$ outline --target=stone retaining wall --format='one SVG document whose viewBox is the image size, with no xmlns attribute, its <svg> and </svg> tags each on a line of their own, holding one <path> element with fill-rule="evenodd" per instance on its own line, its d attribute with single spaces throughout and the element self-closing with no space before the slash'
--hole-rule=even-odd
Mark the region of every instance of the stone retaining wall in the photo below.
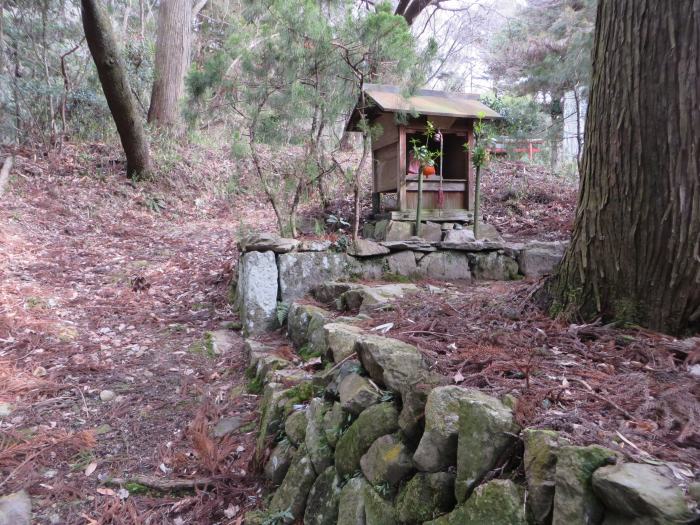
<svg viewBox="0 0 700 525">
<path fill-rule="evenodd" d="M 561 242 L 506 243 L 501 240 L 442 240 L 432 242 L 418 238 L 377 242 L 363 239 L 343 250 L 326 241 L 307 242 L 281 238 L 267 234 L 255 234 L 242 239 L 239 244 L 241 255 L 239 262 L 235 301 L 239 309 L 245 333 L 252 335 L 266 332 L 278 327 L 276 311 L 279 302 L 287 305 L 307 294 L 313 286 L 328 280 L 379 280 L 400 277 L 411 279 L 426 278 L 449 281 L 469 281 L 473 279 L 508 280 L 526 277 L 535 278 L 551 272 L 563 255 L 565 244 Z M 452 230 L 457 233 L 470 230 Z"/>
<path fill-rule="evenodd" d="M 245 522 L 250 524 L 302 522 L 306 525 L 381 525 L 429 523 L 433 525 L 523 525 L 527 523 L 565 525 L 690 523 L 697 518 L 697 505 L 668 467 L 662 465 L 625 463 L 616 452 L 599 446 L 575 446 L 551 430 L 519 428 L 514 416 L 515 398 L 496 399 L 475 389 L 456 386 L 430 371 L 417 348 L 404 342 L 363 331 L 356 323 L 365 317 L 333 317 L 329 311 L 315 306 L 292 303 L 287 319 L 288 336 L 308 362 L 296 364 L 274 355 L 274 349 L 247 339 L 251 379 L 264 387 L 256 454 L 261 462 L 271 450 L 263 470 L 274 488 L 264 508 L 248 514 Z M 375 288 L 331 281 L 312 290 L 317 299 L 342 307 L 347 301 L 365 302 L 413 292 L 412 284 Z M 308 370 L 320 361 L 326 367 L 312 375 Z"/>
</svg>

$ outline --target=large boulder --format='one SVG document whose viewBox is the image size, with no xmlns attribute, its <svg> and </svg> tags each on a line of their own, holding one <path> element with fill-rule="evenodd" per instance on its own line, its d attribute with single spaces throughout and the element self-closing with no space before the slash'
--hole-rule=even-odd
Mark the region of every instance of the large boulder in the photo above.
<svg viewBox="0 0 700 525">
<path fill-rule="evenodd" d="M 373 234 L 375 240 L 380 241 L 394 241 L 407 240 L 413 236 L 413 224 L 409 222 L 386 220 L 376 222 Z"/>
<path fill-rule="evenodd" d="M 598 468 L 593 474 L 592 481 L 594 494 L 604 503 L 605 507 L 620 515 L 631 519 L 644 517 L 660 523 L 686 523 L 691 521 L 694 517 L 680 487 L 668 467 L 633 463 L 621 463 L 616 465 Z"/>
<path fill-rule="evenodd" d="M 472 272 L 475 278 L 481 280 L 512 280 L 518 278 L 519 266 L 515 259 L 504 254 L 499 251 L 492 251 L 490 252 L 478 252 L 473 254 L 469 254 Z"/>
<path fill-rule="evenodd" d="M 328 281 L 313 287 L 311 291 L 312 294 L 315 299 L 323 303 L 328 304 L 335 303 L 343 293 L 356 288 L 361 288 L 363 285 L 355 283 L 335 281 Z"/>
<path fill-rule="evenodd" d="M 324 417 L 330 406 L 320 398 L 313 398 L 307 408 L 307 426 L 305 434 L 305 443 L 307 451 L 316 472 L 322 472 L 332 464 L 333 460 L 333 452 L 327 440 L 324 430 Z"/>
<path fill-rule="evenodd" d="M 303 518 L 306 505 L 307 498 L 317 476 L 305 447 L 302 445 L 297 451 L 282 483 L 279 488 L 275 491 L 270 503 L 269 510 L 270 514 L 289 512 L 293 518 L 285 518 L 284 523 L 290 524 Z"/>
<path fill-rule="evenodd" d="M 272 482 L 273 486 L 281 484 L 290 466 L 296 450 L 297 449 L 284 441 L 277 444 L 271 452 L 263 472 L 266 479 Z"/>
<path fill-rule="evenodd" d="M 405 437 L 411 442 L 417 443 L 422 435 L 425 424 L 425 408 L 428 396 L 432 389 L 445 384 L 446 378 L 434 372 L 426 373 L 419 382 L 407 386 L 401 394 L 402 402 L 402 407 L 399 419 L 399 426 Z"/>
<path fill-rule="evenodd" d="M 558 449 L 555 478 L 555 490 L 552 525 L 586 525 L 599 523 L 602 519 L 604 510 L 603 505 L 593 492 L 592 479 L 593 474 L 596 469 L 614 462 L 616 457 L 614 451 L 595 445 L 585 447 L 577 446 L 565 446 Z"/>
<path fill-rule="evenodd" d="M 439 223 L 429 222 L 421 223 L 421 227 L 419 237 L 424 239 L 429 242 L 438 242 L 442 240 L 442 228 Z"/>
<path fill-rule="evenodd" d="M 455 504 L 454 493 L 454 474 L 446 472 L 439 472 L 435 473 L 418 473 L 402 487 L 396 500 L 397 519 L 403 523 L 421 523 L 431 520 L 453 508 Z"/>
<path fill-rule="evenodd" d="M 472 277 L 470 270 L 469 261 L 466 255 L 461 253 L 449 251 L 441 251 L 428 254 L 421 259 L 419 266 L 424 273 L 426 277 L 439 280 L 460 280 L 469 281 Z"/>
<path fill-rule="evenodd" d="M 420 272 L 416 264 L 416 260 L 413 251 L 400 251 L 387 256 L 384 260 L 385 267 L 388 273 L 394 274 L 407 277 L 411 277 L 418 276 Z"/>
<path fill-rule="evenodd" d="M 251 339 L 244 339 L 244 353 L 249 364 L 249 368 L 252 370 L 257 370 L 257 365 L 261 358 L 274 354 L 275 349 L 272 347 Z"/>
<path fill-rule="evenodd" d="M 374 382 L 395 392 L 402 393 L 422 379 L 426 375 L 428 368 L 416 347 L 395 339 L 371 335 L 366 335 L 357 342 L 356 351 L 363 366 Z"/>
<path fill-rule="evenodd" d="M 472 496 L 463 504 L 448 514 L 426 523 L 424 525 L 523 525 L 527 523 L 524 510 L 522 490 L 510 480 L 504 480 L 496 479 L 477 487 Z"/>
<path fill-rule="evenodd" d="M 436 472 L 456 465 L 460 409 L 461 401 L 473 400 L 473 391 L 457 386 L 441 386 L 433 389 L 427 397 L 425 408 L 425 430 L 413 458 L 418 470 L 426 472 Z"/>
<path fill-rule="evenodd" d="M 453 229 L 445 232 L 443 241 L 449 243 L 458 243 L 471 242 L 476 240 L 472 230 L 470 229 Z"/>
<path fill-rule="evenodd" d="M 376 387 L 372 385 L 368 379 L 356 373 L 351 373 L 344 378 L 340 383 L 338 389 L 340 399 L 341 407 L 348 412 L 354 415 L 359 415 L 363 410 L 372 405 L 380 402 L 381 398 L 381 394 Z"/>
<path fill-rule="evenodd" d="M 365 500 L 364 496 L 367 483 L 362 477 L 354 477 L 349 479 L 340 492 L 337 525 L 366 525 L 365 516 Z"/>
<path fill-rule="evenodd" d="M 298 410 L 293 412 L 286 418 L 284 426 L 285 433 L 288 439 L 293 445 L 297 446 L 304 442 L 306 429 L 308 423 L 306 410 Z"/>
<path fill-rule="evenodd" d="M 365 286 L 347 291 L 340 296 L 341 303 L 347 310 L 358 310 L 363 313 L 370 312 L 383 307 L 396 299 L 401 298 L 408 294 L 418 293 L 419 289 L 414 284 L 397 284 L 399 283 L 376 286 Z"/>
<path fill-rule="evenodd" d="M 28 494 L 23 490 L 18 492 L 13 493 L 0 497 L 0 525 L 31 525 L 31 500 Z"/>
<path fill-rule="evenodd" d="M 366 525 L 396 525 L 395 508 L 391 503 L 378 494 L 374 488 L 368 484 L 366 484 L 363 491 L 365 514 L 365 519 Z"/>
<path fill-rule="evenodd" d="M 355 344 L 362 336 L 363 330 L 356 326 L 344 323 L 326 323 L 323 327 L 326 342 L 329 353 L 335 363 L 342 361 L 355 353 Z"/>
<path fill-rule="evenodd" d="M 360 463 L 362 472 L 367 480 L 374 486 L 387 486 L 389 491 L 393 492 L 404 478 L 414 470 L 410 452 L 404 444 L 394 435 L 384 435 L 375 440 L 368 450 L 362 457 Z"/>
<path fill-rule="evenodd" d="M 323 418 L 323 430 L 326 440 L 331 447 L 335 448 L 338 440 L 342 434 L 345 428 L 349 423 L 350 416 L 345 412 L 343 410 L 339 402 L 334 402 L 331 408 L 326 411 Z"/>
<path fill-rule="evenodd" d="M 457 476 L 455 486 L 455 494 L 458 502 L 464 501 L 476 486 L 490 470 L 494 468 L 515 443 L 519 429 L 515 422 L 512 410 L 497 399 L 473 389 L 467 389 L 469 393 L 468 399 L 460 399 L 459 429 L 457 459 Z"/>
<path fill-rule="evenodd" d="M 388 254 L 390 250 L 376 242 L 369 240 L 358 238 L 349 245 L 347 251 L 348 254 L 356 257 L 363 257 L 378 256 Z"/>
<path fill-rule="evenodd" d="M 316 331 L 322 329 L 323 326 L 330 317 L 330 313 L 323 309 L 313 305 L 307 304 L 302 304 L 294 302 L 289 309 L 287 319 L 287 332 L 288 336 L 296 347 L 299 348 L 310 343 Z M 323 342 L 316 340 L 316 346 L 323 346 Z M 317 350 L 322 351 L 322 347 Z"/>
<path fill-rule="evenodd" d="M 338 505 L 340 493 L 340 481 L 334 467 L 331 466 L 326 469 L 318 476 L 311 489 L 307 498 L 306 509 L 303 521 L 304 525 L 336 525 L 338 518 Z"/>
<path fill-rule="evenodd" d="M 398 428 L 398 411 L 392 403 L 381 403 L 370 407 L 361 413 L 357 419 L 339 439 L 335 451 L 335 465 L 341 479 L 353 475 L 361 469 L 360 460 L 375 440 L 384 435 L 394 433 Z"/>
<path fill-rule="evenodd" d="M 350 257 L 343 253 L 327 252 L 303 252 L 282 254 L 278 256 L 280 297 L 282 302 L 287 304 L 306 295 L 315 285 L 321 282 L 334 280 L 346 275 Z"/>
<path fill-rule="evenodd" d="M 276 309 L 277 305 L 277 292 L 278 272 L 275 255 L 272 251 L 260 252 L 255 251 L 244 254 L 240 259 L 239 276 L 237 287 L 237 301 L 244 333 L 248 335 L 262 334 L 273 330 L 277 325 Z"/>
<path fill-rule="evenodd" d="M 525 429 L 522 434 L 524 445 L 524 455 L 523 460 L 528 489 L 528 510 L 533 522 L 539 525 L 543 525 L 551 522 L 555 485 L 555 478 L 557 455 L 558 448 L 568 444 L 557 432 L 549 430 L 531 429 Z"/>
<path fill-rule="evenodd" d="M 477 239 L 495 242 L 502 242 L 503 239 L 497 229 L 492 225 L 484 222 L 480 222 L 477 229 L 478 231 Z M 473 226 L 471 231 L 473 232 Z"/>
<path fill-rule="evenodd" d="M 566 247 L 565 243 L 557 241 L 551 242 L 535 242 L 529 243 L 519 252 L 518 261 L 521 273 L 527 277 L 534 278 L 538 278 L 544 275 L 550 274 L 559 263 L 563 257 Z"/>
</svg>

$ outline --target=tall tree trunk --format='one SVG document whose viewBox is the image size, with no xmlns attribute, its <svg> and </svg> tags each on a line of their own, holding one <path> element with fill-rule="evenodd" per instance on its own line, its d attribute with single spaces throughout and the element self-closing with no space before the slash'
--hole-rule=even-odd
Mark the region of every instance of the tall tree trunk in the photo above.
<svg viewBox="0 0 700 525">
<path fill-rule="evenodd" d="M 593 59 L 593 77 L 586 122 L 581 187 L 572 240 L 557 273 L 545 286 L 545 294 L 552 302 L 552 311 L 578 315 L 585 319 L 599 317 L 628 321 L 675 334 L 700 330 L 700 66 L 697 55 L 700 44 L 700 0 L 675 0 L 671 3 L 652 0 L 601 0 L 598 7 Z"/>
<path fill-rule="evenodd" d="M 183 95 L 185 74 L 189 65 L 190 39 L 192 20 L 192 9 L 191 0 L 162 0 L 159 8 L 155 63 L 155 76 L 148 115 L 148 122 L 157 124 L 164 127 L 172 127 L 177 125 L 180 121 L 179 103 Z"/>
<path fill-rule="evenodd" d="M 129 83 L 125 67 L 112 31 L 111 22 L 98 0 L 81 0 L 83 24 L 87 43 L 96 66 L 104 94 L 116 125 L 127 160 L 127 176 L 131 178 L 138 174 L 144 174 L 150 171 L 150 164 L 148 142 L 143 126 Z"/>
</svg>

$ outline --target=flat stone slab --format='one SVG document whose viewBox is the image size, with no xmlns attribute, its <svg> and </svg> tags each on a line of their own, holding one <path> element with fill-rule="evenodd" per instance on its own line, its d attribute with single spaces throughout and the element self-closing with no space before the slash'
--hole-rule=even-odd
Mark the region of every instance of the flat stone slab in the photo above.
<svg viewBox="0 0 700 525">
<path fill-rule="evenodd" d="M 494 250 L 505 249 L 505 242 L 482 240 L 476 240 L 478 241 L 466 242 L 441 242 L 437 245 L 443 249 L 449 250 L 468 251 L 473 252 Z"/>
<path fill-rule="evenodd" d="M 287 253 L 296 249 L 299 245 L 300 241 L 288 238 L 283 238 L 275 234 L 262 232 L 247 235 L 241 238 L 238 243 L 240 252 L 263 251 L 272 251 L 276 253 Z"/>
<path fill-rule="evenodd" d="M 358 238 L 348 246 L 347 253 L 350 255 L 357 257 L 366 257 L 384 255 L 390 253 L 390 249 L 376 242 L 369 240 Z"/>
<path fill-rule="evenodd" d="M 430 242 L 418 237 L 413 237 L 406 240 L 388 241 L 378 243 L 392 251 L 399 251 L 408 250 L 426 252 L 436 251 L 438 249 Z"/>
</svg>

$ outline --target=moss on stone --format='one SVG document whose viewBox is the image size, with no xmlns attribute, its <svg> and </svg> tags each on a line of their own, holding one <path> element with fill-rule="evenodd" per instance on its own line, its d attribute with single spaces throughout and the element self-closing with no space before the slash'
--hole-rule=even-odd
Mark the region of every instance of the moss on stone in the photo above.
<svg viewBox="0 0 700 525">
<path fill-rule="evenodd" d="M 402 487 L 396 501 L 397 518 L 403 523 L 421 523 L 435 518 L 453 508 L 455 504 L 454 491 L 454 474 L 443 472 L 436 473 L 418 473 Z"/>
<path fill-rule="evenodd" d="M 357 419 L 342 436 L 338 441 L 335 452 L 335 464 L 341 479 L 351 476 L 360 470 L 360 460 L 375 440 L 383 435 L 390 434 L 398 430 L 398 411 L 392 403 L 381 403 L 372 406 L 361 413 Z"/>
</svg>

